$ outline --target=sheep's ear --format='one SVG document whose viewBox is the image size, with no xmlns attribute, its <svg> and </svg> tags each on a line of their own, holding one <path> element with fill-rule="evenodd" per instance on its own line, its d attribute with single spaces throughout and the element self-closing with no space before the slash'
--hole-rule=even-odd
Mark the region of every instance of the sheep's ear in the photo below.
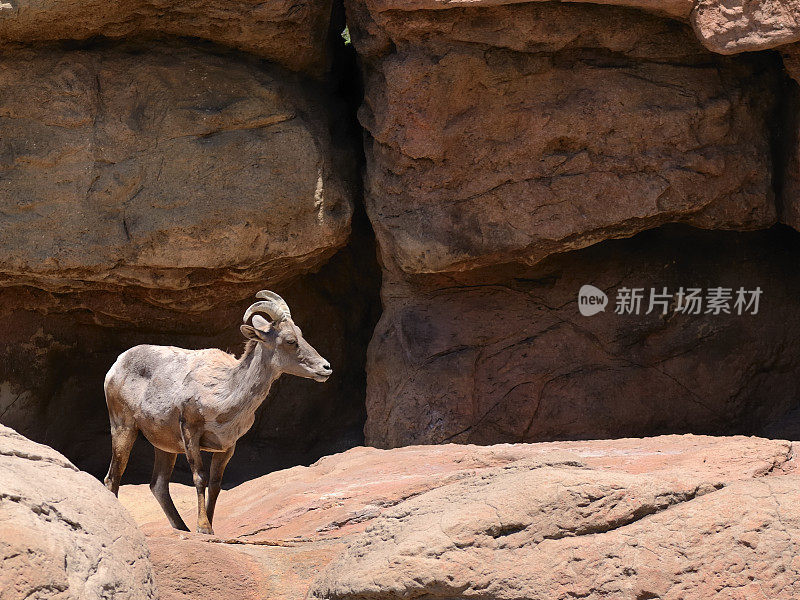
<svg viewBox="0 0 800 600">
<path fill-rule="evenodd" d="M 259 340 L 260 338 L 257 333 L 256 329 L 251 326 L 247 325 L 241 325 L 240 328 L 241 333 L 248 339 Z"/>
<path fill-rule="evenodd" d="M 259 333 L 264 334 L 268 334 L 272 329 L 272 325 L 270 322 L 259 315 L 254 315 L 252 318 L 252 323 L 254 327 Z"/>
</svg>

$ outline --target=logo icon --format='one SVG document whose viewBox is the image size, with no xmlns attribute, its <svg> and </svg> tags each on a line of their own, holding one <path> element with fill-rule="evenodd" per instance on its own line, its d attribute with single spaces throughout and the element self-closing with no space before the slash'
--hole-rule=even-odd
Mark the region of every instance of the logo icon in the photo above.
<svg viewBox="0 0 800 600">
<path fill-rule="evenodd" d="M 603 291 L 592 285 L 586 284 L 581 287 L 578 294 L 578 306 L 581 314 L 588 317 L 604 311 L 608 303 L 608 297 Z"/>
</svg>

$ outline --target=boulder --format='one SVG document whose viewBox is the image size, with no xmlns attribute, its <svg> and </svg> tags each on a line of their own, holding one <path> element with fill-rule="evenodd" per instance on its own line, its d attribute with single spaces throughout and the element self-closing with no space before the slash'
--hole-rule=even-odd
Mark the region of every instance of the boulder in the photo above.
<svg viewBox="0 0 800 600">
<path fill-rule="evenodd" d="M 462 275 L 397 278 L 387 271 L 382 290 L 384 310 L 368 350 L 366 443 L 381 447 L 444 442 L 481 443 L 640 436 L 674 432 L 721 433 L 753 433 L 783 417 L 800 398 L 800 353 L 797 346 L 800 279 L 794 275 L 800 237 L 788 227 L 752 233 L 706 232 L 673 225 L 553 258 L 532 269 L 510 265 Z M 712 314 L 705 302 L 697 315 L 676 312 L 677 291 L 698 288 L 703 299 L 716 287 L 729 288 L 728 313 Z M 609 298 L 604 312 L 583 317 L 578 306 L 578 290 L 588 283 L 597 287 Z M 643 298 L 636 314 L 617 314 L 622 288 L 639 289 Z M 740 287 L 746 292 L 761 289 L 757 314 L 750 308 L 737 315 L 735 301 Z M 665 293 L 671 294 L 665 315 L 663 305 L 649 305 L 650 295 Z"/>
<path fill-rule="evenodd" d="M 800 561 L 796 560 L 793 541 L 800 531 L 800 511 L 794 501 L 798 477 L 739 482 L 724 486 L 705 486 L 689 479 L 679 484 L 645 476 L 626 477 L 619 473 L 593 473 L 521 465 L 484 474 L 480 480 L 466 480 L 409 501 L 386 513 L 337 560 L 313 586 L 308 598 L 471 598 L 477 595 L 501 599 L 532 598 L 661 598 L 668 600 L 689 597 L 707 598 L 790 599 L 800 594 Z"/>
<path fill-rule="evenodd" d="M 800 0 L 697 0 L 691 14 L 691 23 L 700 41 L 710 50 L 722 54 L 733 54 L 741 52 L 764 50 L 800 41 Z"/>
<path fill-rule="evenodd" d="M 297 2 L 282 0 L 266 3 L 250 0 L 198 2 L 194 1 L 166 2 L 162 0 L 86 0 L 79 2 L 68 0 L 11 0 L 0 5 L 0 44 L 7 46 L 17 43 L 45 42 L 63 40 L 86 40 L 100 36 L 107 38 L 141 38 L 169 36 L 198 38 L 254 54 L 293 70 L 320 76 L 326 67 L 326 52 L 331 12 L 331 0 L 304 0 Z"/>
<path fill-rule="evenodd" d="M 781 68 L 777 57 L 761 56 L 732 59 L 713 55 L 699 45 L 688 26 L 627 8 L 533 2 L 490 7 L 480 3 L 443 10 L 376 10 L 372 4 L 351 0 L 348 5 L 353 38 L 365 67 L 365 98 L 359 117 L 367 131 L 365 201 L 383 256 L 406 274 L 459 272 L 513 261 L 533 266 L 551 254 L 581 248 L 609 238 L 623 237 L 673 221 L 710 229 L 759 229 L 777 220 L 772 190 L 768 125 L 775 97 L 771 87 Z"/>
<path fill-rule="evenodd" d="M 798 564 L 788 549 L 800 523 L 789 494 L 797 482 L 793 443 L 744 437 L 719 438 L 685 435 L 653 438 L 529 444 L 412 446 L 390 450 L 359 448 L 324 458 L 309 467 L 295 467 L 250 481 L 221 493 L 215 520 L 216 537 L 173 532 L 146 485 L 121 487 L 120 498 L 146 533 L 162 600 L 269 597 L 279 599 L 327 598 L 474 597 L 483 585 L 495 597 L 566 597 L 569 592 L 634 598 L 637 591 L 671 597 L 708 597 L 716 585 L 718 598 L 737 598 L 739 585 L 755 598 L 792 598 L 796 591 Z M 195 493 L 191 487 L 172 484 L 178 510 L 193 524 Z"/>
<path fill-rule="evenodd" d="M 34 598 L 38 600 L 98 600 L 111 597 L 121 600 L 157 600 L 157 595 L 145 540 L 128 514 L 110 492 L 95 478 L 79 470 L 63 456 L 46 446 L 34 443 L 0 424 L 0 595 L 5 600 L 20 600 Z"/>
<path fill-rule="evenodd" d="M 160 600 L 238 600 L 302 600 L 312 578 L 336 556 L 334 543 L 255 545 L 228 540 L 210 543 L 193 534 L 181 536 L 170 534 L 148 539 L 152 559 L 156 567 L 156 579 L 159 588 Z"/>
<path fill-rule="evenodd" d="M 0 188 L 0 285 L 27 285 L 53 292 L 140 287 L 190 298 L 185 291 L 211 281 L 219 284 L 272 283 L 318 267 L 348 240 L 352 207 L 343 169 L 329 135 L 324 106 L 312 99 L 312 90 L 255 62 L 187 48 L 162 46 L 147 49 L 115 47 L 85 51 L 22 49 L 4 52 L 0 66 L 0 95 L 5 99 L 0 114 Z M 201 308 L 208 308 L 209 295 L 196 299 Z"/>
</svg>

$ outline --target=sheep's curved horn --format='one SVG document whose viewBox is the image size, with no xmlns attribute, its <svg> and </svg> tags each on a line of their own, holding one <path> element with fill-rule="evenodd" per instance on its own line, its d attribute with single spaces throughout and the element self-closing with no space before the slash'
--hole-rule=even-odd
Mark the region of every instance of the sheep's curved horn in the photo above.
<svg viewBox="0 0 800 600">
<path fill-rule="evenodd" d="M 256 313 L 266 313 L 276 324 L 288 318 L 288 316 L 282 308 L 273 301 L 262 301 L 252 304 L 246 311 L 243 318 L 243 322 L 247 323 L 252 315 Z"/>
<path fill-rule="evenodd" d="M 277 293 L 267 290 L 261 290 L 256 294 L 256 298 L 274 301 L 286 314 L 287 318 L 291 318 L 290 310 L 287 304 Z"/>
</svg>

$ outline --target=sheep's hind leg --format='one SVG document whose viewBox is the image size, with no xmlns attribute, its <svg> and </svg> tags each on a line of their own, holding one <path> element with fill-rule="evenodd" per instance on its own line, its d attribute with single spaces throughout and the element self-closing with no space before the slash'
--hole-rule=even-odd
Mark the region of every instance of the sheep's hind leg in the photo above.
<svg viewBox="0 0 800 600">
<path fill-rule="evenodd" d="M 206 513 L 210 524 L 212 524 L 217 498 L 221 489 L 221 485 L 223 474 L 227 465 L 235 450 L 235 445 L 225 451 L 214 453 L 211 461 Z"/>
<path fill-rule="evenodd" d="M 108 472 L 104 482 L 106 487 L 116 496 L 118 493 L 121 478 L 126 468 L 129 456 L 138 434 L 138 428 L 135 426 L 118 426 L 112 428 L 111 434 L 112 438 L 112 457 Z"/>
<path fill-rule="evenodd" d="M 154 447 L 155 452 L 154 467 L 150 485 L 150 489 L 162 508 L 168 519 L 172 527 L 179 530 L 190 531 L 178 512 L 171 497 L 169 489 L 169 483 L 174 467 L 177 456 L 177 454 L 166 452 Z"/>
<path fill-rule="evenodd" d="M 198 506 L 197 529 L 198 533 L 213 534 L 212 528 L 206 513 L 205 490 L 207 483 L 207 477 L 204 471 L 203 466 L 202 456 L 199 443 L 200 437 L 200 433 L 192 430 L 191 426 L 183 419 L 181 421 L 181 429 L 186 456 L 193 476 L 193 480 L 197 493 Z"/>
</svg>

